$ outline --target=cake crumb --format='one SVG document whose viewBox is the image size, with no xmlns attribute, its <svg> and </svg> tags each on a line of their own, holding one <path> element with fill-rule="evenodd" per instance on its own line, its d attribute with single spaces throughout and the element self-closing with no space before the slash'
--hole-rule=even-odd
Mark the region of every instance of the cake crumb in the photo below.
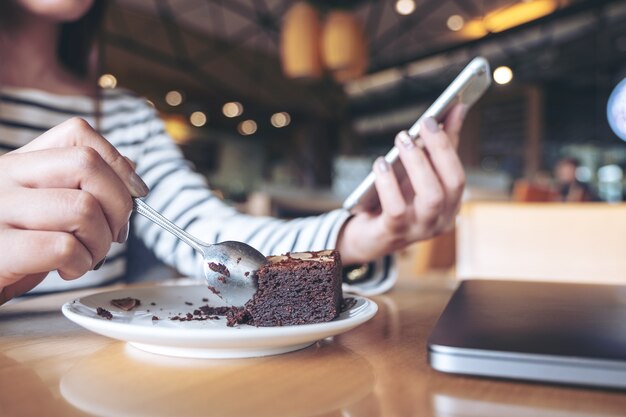
<svg viewBox="0 0 626 417">
<path fill-rule="evenodd" d="M 217 272 L 227 277 L 231 276 L 230 275 L 230 272 L 226 266 L 220 263 L 208 262 L 208 267 L 215 272 Z"/>
<path fill-rule="evenodd" d="M 97 315 L 104 318 L 108 320 L 111 320 L 112 318 L 113 317 L 111 312 L 103 308 L 99 307 L 97 307 L 96 311 Z"/>
<path fill-rule="evenodd" d="M 351 297 L 347 298 L 343 298 L 341 303 L 340 312 L 342 313 L 351 309 L 356 303 L 357 302 L 355 298 Z"/>
</svg>

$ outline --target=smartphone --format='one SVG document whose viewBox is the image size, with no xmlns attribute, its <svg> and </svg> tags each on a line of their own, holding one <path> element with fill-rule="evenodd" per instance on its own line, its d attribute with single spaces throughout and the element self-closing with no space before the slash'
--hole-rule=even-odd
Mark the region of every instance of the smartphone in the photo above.
<svg viewBox="0 0 626 417">
<path fill-rule="evenodd" d="M 409 136 L 414 140 L 419 137 L 421 122 L 425 117 L 432 117 L 439 122 L 443 122 L 448 113 L 455 104 L 463 103 L 469 107 L 475 103 L 484 93 L 491 84 L 491 74 L 489 64 L 484 57 L 476 57 L 470 62 L 443 92 L 423 114 L 408 130 Z M 375 185 L 375 174 L 371 172 L 364 180 L 347 198 L 343 204 L 344 208 L 353 211 L 375 211 L 379 209 L 380 205 Z M 394 170 L 399 182 L 406 176 L 406 172 L 399 158 L 399 150 L 394 146 L 384 157 Z"/>
</svg>

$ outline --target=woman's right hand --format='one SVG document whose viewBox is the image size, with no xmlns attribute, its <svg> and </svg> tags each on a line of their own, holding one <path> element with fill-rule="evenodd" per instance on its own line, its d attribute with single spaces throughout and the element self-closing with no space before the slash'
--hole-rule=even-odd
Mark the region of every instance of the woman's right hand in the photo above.
<svg viewBox="0 0 626 417">
<path fill-rule="evenodd" d="M 82 119 L 73 118 L 53 128 L 23 147 L 0 157 L 0 304 L 31 289 L 42 281 L 49 271 L 57 270 L 62 278 L 70 280 L 81 276 L 90 270 L 99 267 L 113 241 L 124 242 L 128 235 L 128 223 L 132 208 L 132 197 L 146 196 L 148 188 L 135 172 L 129 161 Z"/>
</svg>

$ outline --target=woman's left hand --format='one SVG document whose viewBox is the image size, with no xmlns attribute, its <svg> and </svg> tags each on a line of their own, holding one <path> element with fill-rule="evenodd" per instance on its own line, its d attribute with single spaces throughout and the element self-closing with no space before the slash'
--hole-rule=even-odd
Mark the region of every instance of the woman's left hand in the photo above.
<svg viewBox="0 0 626 417">
<path fill-rule="evenodd" d="M 456 105 L 446 119 L 442 129 L 433 118 L 425 119 L 422 123 L 419 143 L 412 141 L 405 130 L 395 137 L 395 145 L 399 150 L 400 157 L 408 176 L 400 182 L 387 162 L 381 156 L 375 161 L 373 169 L 376 176 L 376 188 L 379 196 L 381 208 L 378 212 L 358 212 L 345 225 L 338 239 L 337 246 L 341 254 L 344 264 L 364 263 L 402 248 L 413 242 L 430 238 L 450 228 L 459 209 L 465 182 L 465 174 L 456 150 L 462 125 L 467 109 L 465 105 Z"/>
</svg>

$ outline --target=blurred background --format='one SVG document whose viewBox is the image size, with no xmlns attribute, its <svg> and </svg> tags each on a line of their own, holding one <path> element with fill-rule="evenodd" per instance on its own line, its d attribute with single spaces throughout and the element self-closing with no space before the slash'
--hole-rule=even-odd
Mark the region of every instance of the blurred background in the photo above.
<svg viewBox="0 0 626 417">
<path fill-rule="evenodd" d="M 462 134 L 459 152 L 468 173 L 466 201 L 602 201 L 617 203 L 624 199 L 626 159 L 626 84 L 616 87 L 626 76 L 626 0 L 313 0 L 306 2 L 283 0 L 114 0 L 109 8 L 103 35 L 101 87 L 126 87 L 146 97 L 165 118 L 167 129 L 183 151 L 223 197 L 249 213 L 289 217 L 319 213 L 338 206 L 370 170 L 372 160 L 390 150 L 396 131 L 408 128 L 472 58 L 481 54 L 490 61 L 494 82 L 488 92 L 469 112 Z M 412 273 L 434 266 L 454 266 L 456 233 L 452 232 L 418 252 L 406 251 Z M 567 182 L 585 185 L 583 195 L 567 196 Z M 558 161 L 565 161 L 570 168 L 556 169 Z"/>
</svg>

